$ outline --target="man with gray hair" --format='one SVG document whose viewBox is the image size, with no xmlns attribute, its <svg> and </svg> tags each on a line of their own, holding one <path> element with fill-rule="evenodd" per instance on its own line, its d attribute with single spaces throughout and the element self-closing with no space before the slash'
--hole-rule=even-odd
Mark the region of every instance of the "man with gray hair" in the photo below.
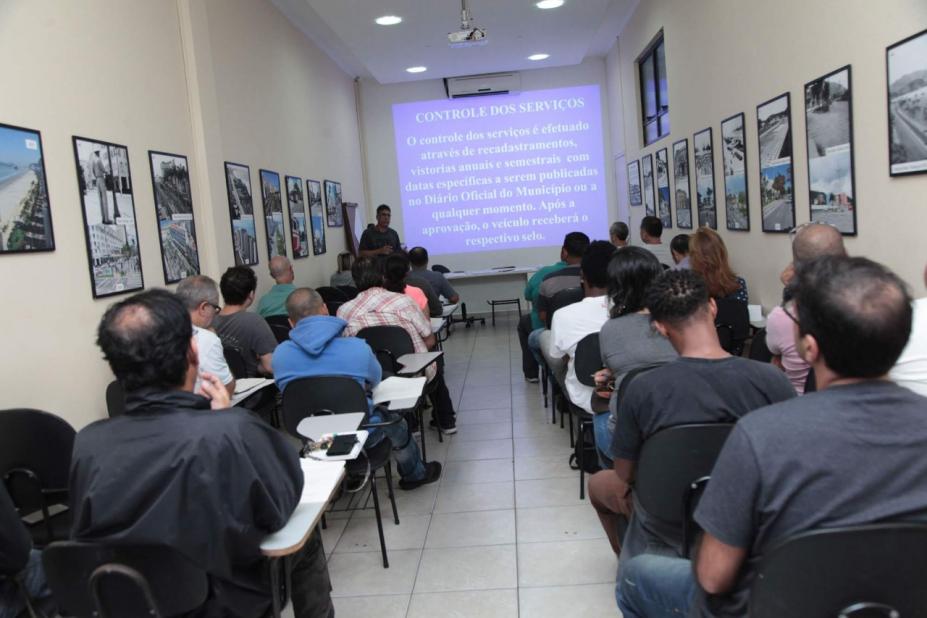
<svg viewBox="0 0 927 618">
<path fill-rule="evenodd" d="M 222 343 L 217 335 L 209 327 L 220 310 L 217 285 L 213 279 L 204 275 L 195 275 L 184 279 L 178 285 L 176 293 L 189 312 L 198 349 L 199 365 L 202 371 L 215 375 L 225 386 L 230 396 L 234 393 L 235 380 L 225 360 Z M 198 377 L 194 391 L 198 391 L 200 384 Z"/>
<path fill-rule="evenodd" d="M 285 305 L 288 295 L 296 289 L 293 283 L 295 277 L 292 265 L 287 257 L 279 255 L 272 258 L 269 266 L 270 274 L 276 283 L 270 290 L 261 297 L 258 304 L 257 313 L 265 318 L 273 316 L 287 316 Z"/>
<path fill-rule="evenodd" d="M 628 245 L 628 239 L 630 232 L 628 225 L 621 221 L 619 221 L 612 224 L 609 229 L 610 241 L 615 247 L 619 249 Z"/>
</svg>

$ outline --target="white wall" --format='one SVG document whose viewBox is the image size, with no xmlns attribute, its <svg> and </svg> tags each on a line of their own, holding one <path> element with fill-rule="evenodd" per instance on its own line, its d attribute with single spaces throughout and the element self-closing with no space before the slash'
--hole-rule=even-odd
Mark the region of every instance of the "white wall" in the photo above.
<svg viewBox="0 0 927 618">
<path fill-rule="evenodd" d="M 741 111 L 746 117 L 751 232 L 731 232 L 724 229 L 723 204 L 719 205 L 719 229 L 729 249 L 735 269 L 747 278 L 752 303 L 760 302 L 768 308 L 777 302 L 781 293 L 778 274 L 791 257 L 787 235 L 761 233 L 755 105 L 787 91 L 792 100 L 793 167 L 797 223 L 809 220 L 803 84 L 847 64 L 852 64 L 854 136 L 858 237 L 847 239 L 848 251 L 884 262 L 906 279 L 919 297 L 924 291 L 922 276 L 927 253 L 922 237 L 927 214 L 927 175 L 889 178 L 885 58 L 885 47 L 927 27 L 927 3 L 922 0 L 897 0 L 875 3 L 865 0 L 779 0 L 772 4 L 758 0 L 690 2 L 683 0 L 649 0 L 641 3 L 619 36 L 617 56 L 609 55 L 609 72 L 621 72 L 621 103 L 624 129 L 625 151 L 629 161 L 671 146 L 676 141 L 688 137 L 691 158 L 692 134 L 710 126 L 714 131 L 716 188 L 721 183 L 720 120 Z M 639 90 L 635 60 L 660 29 L 664 28 L 672 134 L 644 148 L 640 128 Z M 633 230 L 643 216 L 643 207 L 632 208 Z"/>
</svg>

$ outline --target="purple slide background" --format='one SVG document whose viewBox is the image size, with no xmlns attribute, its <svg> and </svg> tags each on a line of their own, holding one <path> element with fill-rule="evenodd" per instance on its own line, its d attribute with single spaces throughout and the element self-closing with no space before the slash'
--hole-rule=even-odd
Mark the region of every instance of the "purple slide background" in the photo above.
<svg viewBox="0 0 927 618">
<path fill-rule="evenodd" d="M 409 246 L 425 246 L 432 254 L 439 254 L 561 245 L 564 233 L 581 230 L 593 238 L 604 236 L 607 225 L 607 198 L 601 123 L 600 92 L 597 84 L 516 94 L 398 104 L 392 106 L 404 225 L 404 242 Z M 552 143 L 543 149 L 504 153 L 479 153 L 477 149 L 488 147 L 515 147 L 541 142 Z M 524 135 L 486 135 L 492 131 L 519 129 Z M 490 165 L 490 169 L 460 171 L 461 164 Z M 531 160 L 527 166 L 505 167 L 511 160 Z M 422 160 L 422 153 L 439 153 L 443 156 Z M 444 142 L 421 145 L 421 141 L 440 139 Z M 582 122 L 580 130 L 565 130 L 565 124 L 575 127 Z M 516 178 L 512 176 L 534 173 L 534 178 Z M 568 161 L 569 156 L 587 157 L 580 161 Z M 509 212 L 485 211 L 504 206 Z M 451 187 L 437 186 L 441 183 L 459 183 Z M 534 193 L 545 190 L 560 193 Z"/>
</svg>

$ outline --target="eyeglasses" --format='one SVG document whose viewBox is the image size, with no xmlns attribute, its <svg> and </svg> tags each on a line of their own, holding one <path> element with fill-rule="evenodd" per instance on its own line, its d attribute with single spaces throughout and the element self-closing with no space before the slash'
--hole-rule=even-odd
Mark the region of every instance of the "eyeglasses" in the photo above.
<svg viewBox="0 0 927 618">
<path fill-rule="evenodd" d="M 221 307 L 208 301 L 203 301 L 203 304 L 214 309 L 215 312 L 218 313 L 221 311 Z"/>
<path fill-rule="evenodd" d="M 787 317 L 789 317 L 795 324 L 800 326 L 799 320 L 787 307 L 788 303 L 781 303 L 780 307 Z"/>
</svg>

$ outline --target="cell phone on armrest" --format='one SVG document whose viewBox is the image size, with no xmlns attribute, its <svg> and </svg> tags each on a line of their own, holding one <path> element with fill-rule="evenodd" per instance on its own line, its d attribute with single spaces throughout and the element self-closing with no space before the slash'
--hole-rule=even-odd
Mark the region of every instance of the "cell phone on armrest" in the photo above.
<svg viewBox="0 0 927 618">
<path fill-rule="evenodd" d="M 335 456 L 348 455 L 352 450 L 358 440 L 356 434 L 350 433 L 352 434 L 341 434 L 334 437 L 327 451 L 327 456 Z"/>
</svg>

